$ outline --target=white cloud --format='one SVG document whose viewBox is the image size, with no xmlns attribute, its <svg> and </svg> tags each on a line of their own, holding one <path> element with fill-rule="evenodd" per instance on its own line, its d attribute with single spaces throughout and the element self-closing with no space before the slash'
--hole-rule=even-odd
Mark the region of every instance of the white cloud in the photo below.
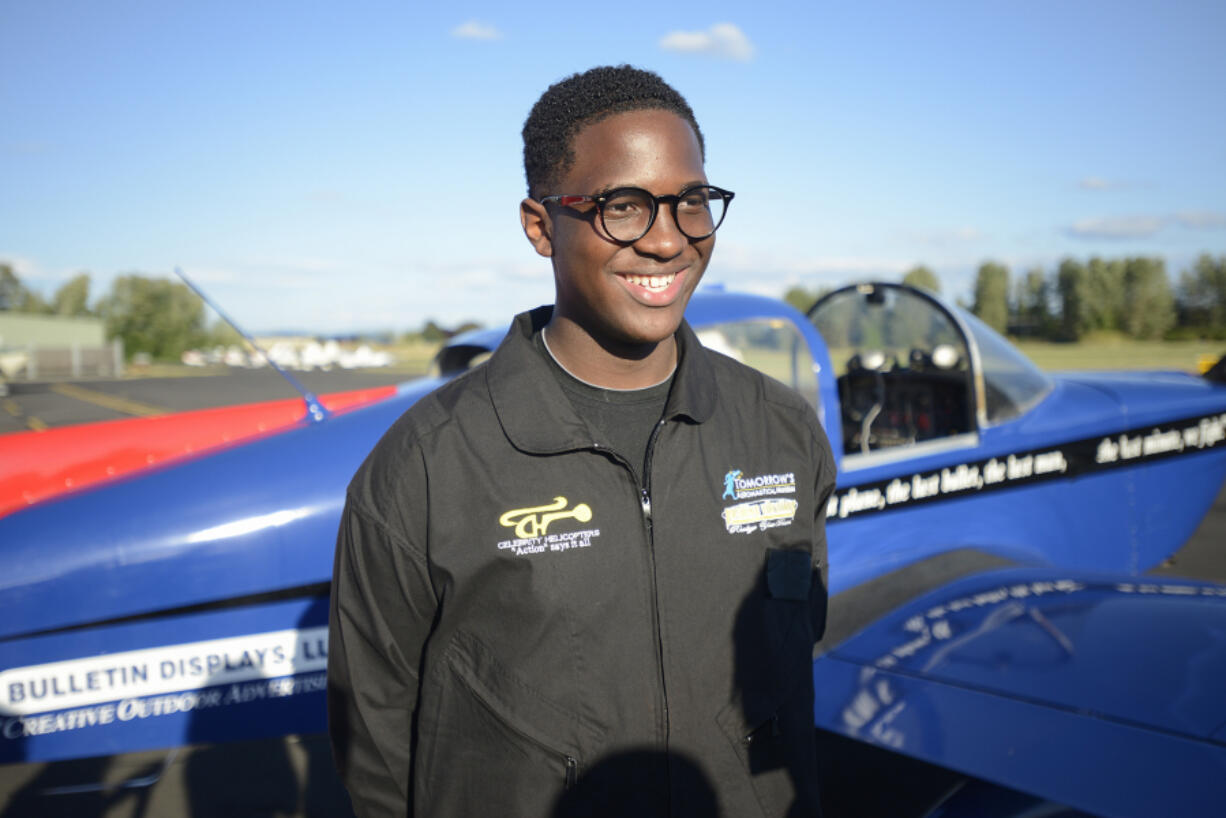
<svg viewBox="0 0 1226 818">
<path fill-rule="evenodd" d="M 863 256 L 804 256 L 774 253 L 761 248 L 727 242 L 719 245 L 705 280 L 724 284 L 731 290 L 779 296 L 790 286 L 836 286 L 851 282 L 878 278 L 895 279 L 916 263 L 910 259 Z"/>
<path fill-rule="evenodd" d="M 967 226 L 945 229 L 911 232 L 906 234 L 906 238 L 913 243 L 936 247 L 944 247 L 949 245 L 974 242 L 984 238 L 984 233 L 975 227 Z"/>
<path fill-rule="evenodd" d="M 474 20 L 469 20 L 452 29 L 451 34 L 455 38 L 481 40 L 497 40 L 503 38 L 503 33 L 493 26 Z"/>
<path fill-rule="evenodd" d="M 1226 228 L 1226 213 L 1211 211 L 1186 211 L 1176 214 L 1175 219 L 1181 226 L 1196 229 L 1219 229 Z"/>
<path fill-rule="evenodd" d="M 257 280 L 247 279 L 242 288 L 252 329 L 307 328 L 317 332 L 336 332 L 356 328 L 391 327 L 399 330 L 418 327 L 429 317 L 446 326 L 474 319 L 493 327 L 507 323 L 516 312 L 552 301 L 553 279 L 549 261 L 532 257 L 520 261 L 485 256 L 459 261 L 408 257 L 391 259 L 354 261 L 336 275 L 294 275 L 269 268 Z M 289 285 L 294 289 L 295 299 L 273 299 L 272 294 Z"/>
<path fill-rule="evenodd" d="M 1065 230 L 1074 238 L 1120 240 L 1150 238 L 1173 225 L 1196 230 L 1217 230 L 1226 229 L 1226 212 L 1206 210 L 1188 210 L 1165 215 L 1139 215 L 1083 219 L 1075 222 Z"/>
<path fill-rule="evenodd" d="M 210 269 L 220 275 L 224 274 L 227 281 L 236 278 L 261 283 L 275 278 L 303 282 L 307 279 L 321 279 L 332 285 L 337 276 L 353 274 L 355 266 L 354 261 L 318 256 L 298 256 L 267 254 L 254 254 L 241 259 L 219 265 L 209 265 Z M 183 271 L 192 276 L 192 270 L 185 266 Z"/>
<path fill-rule="evenodd" d="M 1091 239 L 1130 239 L 1151 237 L 1164 227 L 1167 220 L 1161 217 L 1149 216 L 1127 216 L 1087 219 L 1079 220 L 1071 225 L 1067 232 L 1076 238 Z"/>
<path fill-rule="evenodd" d="M 19 255 L 0 252 L 0 263 L 9 264 L 15 274 L 25 286 L 49 296 L 57 288 L 79 273 L 90 272 L 86 267 L 67 267 L 52 269 L 33 259 Z M 92 294 L 96 296 L 100 291 L 97 282 L 97 276 L 91 275 Z"/>
<path fill-rule="evenodd" d="M 22 279 L 31 278 L 45 278 L 51 275 L 32 259 L 12 254 L 0 253 L 0 262 L 10 265 L 15 275 Z"/>
<path fill-rule="evenodd" d="M 199 267 L 193 268 L 181 267 L 182 271 L 189 279 L 198 284 L 205 285 L 227 284 L 244 280 L 245 276 L 229 268 L 215 267 Z"/>
<path fill-rule="evenodd" d="M 316 204 L 339 204 L 344 202 L 345 196 L 341 191 L 333 189 L 326 189 L 322 188 L 308 191 L 305 196 L 307 201 Z"/>
<path fill-rule="evenodd" d="M 693 53 L 748 63 L 753 57 L 756 49 L 739 27 L 731 23 L 718 23 L 703 31 L 674 31 L 664 36 L 658 43 L 665 50 L 683 53 Z"/>
<path fill-rule="evenodd" d="M 1109 180 L 1099 177 L 1090 176 L 1082 179 L 1078 183 L 1078 187 L 1084 190 L 1101 191 L 1115 190 L 1125 187 L 1124 183 Z"/>
</svg>

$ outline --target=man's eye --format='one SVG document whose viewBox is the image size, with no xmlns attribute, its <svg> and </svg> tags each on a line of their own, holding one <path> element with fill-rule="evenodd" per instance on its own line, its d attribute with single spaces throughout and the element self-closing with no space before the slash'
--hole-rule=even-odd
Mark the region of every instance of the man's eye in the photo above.
<svg viewBox="0 0 1226 818">
<path fill-rule="evenodd" d="M 679 201 L 678 206 L 684 211 L 691 211 L 695 212 L 703 210 L 707 208 L 709 204 L 709 198 L 703 195 L 692 194 Z"/>
<path fill-rule="evenodd" d="M 632 200 L 614 200 L 605 204 L 604 209 L 604 215 L 606 219 L 624 219 L 633 218 L 639 215 L 642 211 L 642 203 Z"/>
</svg>

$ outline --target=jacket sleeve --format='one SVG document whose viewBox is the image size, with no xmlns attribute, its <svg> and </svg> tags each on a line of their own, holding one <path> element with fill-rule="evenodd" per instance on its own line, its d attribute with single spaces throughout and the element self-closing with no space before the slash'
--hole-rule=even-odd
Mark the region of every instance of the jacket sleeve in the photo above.
<svg viewBox="0 0 1226 818">
<path fill-rule="evenodd" d="M 815 506 L 814 539 L 812 545 L 813 575 L 811 579 L 810 597 L 811 619 L 815 643 L 821 640 L 824 634 L 827 619 L 829 566 L 828 561 L 826 531 L 827 505 L 835 487 L 836 469 L 830 444 L 824 432 L 815 420 L 813 444 L 816 475 L 814 483 L 815 491 Z"/>
<path fill-rule="evenodd" d="M 427 568 L 424 550 L 391 528 L 350 493 L 342 518 L 335 557 L 329 624 L 328 689 L 328 724 L 334 759 L 358 817 L 410 815 L 414 715 L 418 697 L 420 664 L 437 605 Z"/>
</svg>

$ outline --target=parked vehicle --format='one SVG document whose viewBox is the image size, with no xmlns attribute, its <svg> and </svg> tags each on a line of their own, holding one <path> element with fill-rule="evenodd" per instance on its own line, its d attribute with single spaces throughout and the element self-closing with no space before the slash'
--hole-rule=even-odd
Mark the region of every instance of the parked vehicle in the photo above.
<svg viewBox="0 0 1226 818">
<path fill-rule="evenodd" d="M 773 299 L 709 290 L 696 293 L 686 314 L 703 343 L 780 379 L 810 398 L 835 448 L 839 485 L 828 506 L 831 618 L 814 664 L 816 726 L 865 750 L 881 783 L 903 766 L 964 785 L 926 798 L 935 815 L 1017 814 L 1035 804 L 1055 803 L 1107 815 L 1192 814 L 1226 795 L 1226 700 L 1218 694 L 1226 668 L 1226 587 L 1207 581 L 1158 579 L 1145 575 L 1185 543 L 1226 479 L 1226 386 L 1188 373 L 1043 374 L 997 333 L 928 292 L 873 282 L 828 294 L 806 316 Z M 439 375 L 351 402 L 350 410 L 320 419 L 307 415 L 233 443 L 219 439 L 144 467 L 44 493 L 35 503 L 0 517 L 0 610 L 0 800 L 48 813 L 83 796 L 114 805 L 142 798 L 149 814 L 179 814 L 186 799 L 212 798 L 224 781 L 235 798 L 268 799 L 278 781 L 293 789 L 289 811 L 305 809 L 300 791 L 323 780 L 327 598 L 335 537 L 346 482 L 383 432 L 412 403 L 492 349 L 502 333 L 487 330 L 455 338 L 438 357 Z M 6 440 L 0 436 L 0 508 L 16 507 L 10 477 L 31 464 L 3 464 Z M 234 784 L 261 763 L 282 771 L 248 793 Z"/>
</svg>

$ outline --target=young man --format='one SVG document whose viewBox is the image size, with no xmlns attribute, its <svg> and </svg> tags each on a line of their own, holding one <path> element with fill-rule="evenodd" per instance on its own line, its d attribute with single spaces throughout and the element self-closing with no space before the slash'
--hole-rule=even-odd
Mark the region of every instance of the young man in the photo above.
<svg viewBox="0 0 1226 818">
<path fill-rule="evenodd" d="M 330 727 L 336 760 L 360 815 L 454 816 L 639 815 L 817 815 L 810 652 L 823 627 L 826 604 L 824 510 L 835 477 L 829 446 L 808 403 L 782 385 L 701 346 L 682 318 L 685 306 L 711 258 L 715 231 L 733 194 L 707 183 L 701 133 L 686 100 L 654 74 L 623 66 L 575 75 L 546 90 L 523 127 L 529 196 L 519 206 L 524 233 L 538 253 L 552 260 L 556 305 L 520 315 L 492 359 L 420 401 L 395 424 L 354 477 L 340 529 L 333 587 L 329 665 Z M 749 495 L 774 498 L 788 513 L 773 528 L 733 524 Z M 728 492 L 726 476 L 736 469 L 760 489 Z"/>
</svg>

